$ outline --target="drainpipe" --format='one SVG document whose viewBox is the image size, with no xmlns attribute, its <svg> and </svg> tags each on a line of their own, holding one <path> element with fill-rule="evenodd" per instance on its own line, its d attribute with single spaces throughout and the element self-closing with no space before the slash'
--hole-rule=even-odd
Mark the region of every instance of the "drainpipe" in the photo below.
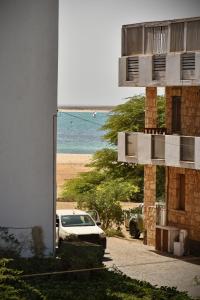
<svg viewBox="0 0 200 300">
<path fill-rule="evenodd" d="M 55 255 L 56 241 L 56 159 L 57 141 L 57 114 L 53 114 L 53 191 L 52 189 L 53 197 L 53 208 L 52 217 L 53 223 L 52 221 L 53 227 L 53 255 Z"/>
</svg>

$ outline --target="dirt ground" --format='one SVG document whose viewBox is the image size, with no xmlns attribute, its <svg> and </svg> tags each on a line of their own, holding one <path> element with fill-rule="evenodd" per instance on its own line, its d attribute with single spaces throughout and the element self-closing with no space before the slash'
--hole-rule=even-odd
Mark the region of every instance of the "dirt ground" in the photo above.
<svg viewBox="0 0 200 300">
<path fill-rule="evenodd" d="M 76 207 L 76 202 L 67 202 L 57 201 L 57 209 L 75 209 Z M 121 202 L 122 209 L 126 209 L 133 208 L 137 207 L 140 203 L 126 202 Z"/>
</svg>

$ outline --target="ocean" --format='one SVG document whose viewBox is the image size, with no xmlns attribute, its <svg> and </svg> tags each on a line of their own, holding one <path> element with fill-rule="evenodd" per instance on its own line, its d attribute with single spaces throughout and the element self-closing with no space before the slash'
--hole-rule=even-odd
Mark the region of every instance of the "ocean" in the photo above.
<svg viewBox="0 0 200 300">
<path fill-rule="evenodd" d="M 102 136 L 105 132 L 100 129 L 103 124 L 105 124 L 109 114 L 109 112 L 96 112 L 95 116 L 92 112 L 76 112 L 71 111 L 67 112 L 58 112 L 57 125 L 57 153 L 86 154 L 92 154 L 96 151 L 106 147 L 110 147 L 109 144 L 102 140 Z"/>
</svg>

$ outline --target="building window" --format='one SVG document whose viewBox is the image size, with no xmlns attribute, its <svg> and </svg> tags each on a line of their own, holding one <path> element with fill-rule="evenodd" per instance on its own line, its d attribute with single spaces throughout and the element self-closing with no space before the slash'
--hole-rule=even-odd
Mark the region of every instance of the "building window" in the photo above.
<svg viewBox="0 0 200 300">
<path fill-rule="evenodd" d="M 173 96 L 172 99 L 172 133 L 180 133 L 181 131 L 181 96 Z"/>
<path fill-rule="evenodd" d="M 170 41 L 170 50 L 171 52 L 182 51 L 184 50 L 184 23 L 182 22 L 178 23 L 173 23 L 171 24 Z"/>
<path fill-rule="evenodd" d="M 177 210 L 181 210 L 184 211 L 185 209 L 185 175 L 183 174 L 178 174 L 177 179 Z"/>
<path fill-rule="evenodd" d="M 167 53 L 168 49 L 168 26 L 158 26 L 154 27 L 146 27 L 145 30 L 145 54 L 162 54 Z"/>
<path fill-rule="evenodd" d="M 187 51 L 189 51 L 200 50 L 200 20 L 196 20 L 198 21 L 191 21 L 187 23 L 187 36 L 186 45 Z"/>
<path fill-rule="evenodd" d="M 142 47 L 143 41 L 143 31 L 142 26 L 138 26 L 140 27 L 129 27 L 124 29 L 124 37 L 125 47 L 123 55 L 127 56 L 137 54 L 142 54 L 142 50 L 143 46 Z"/>
</svg>

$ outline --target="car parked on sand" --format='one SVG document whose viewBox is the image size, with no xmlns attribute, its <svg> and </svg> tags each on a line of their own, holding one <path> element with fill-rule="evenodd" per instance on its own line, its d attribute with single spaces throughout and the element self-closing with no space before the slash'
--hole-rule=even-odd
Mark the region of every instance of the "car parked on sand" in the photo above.
<svg viewBox="0 0 200 300">
<path fill-rule="evenodd" d="M 106 236 L 104 232 L 100 227 L 100 222 L 95 222 L 93 218 L 92 218 L 90 214 L 84 211 L 75 209 L 71 210 L 65 209 L 61 209 L 56 211 L 56 236 L 57 244 L 61 243 L 64 240 L 73 236 L 79 240 L 101 245 L 105 251 L 106 247 Z"/>
</svg>

